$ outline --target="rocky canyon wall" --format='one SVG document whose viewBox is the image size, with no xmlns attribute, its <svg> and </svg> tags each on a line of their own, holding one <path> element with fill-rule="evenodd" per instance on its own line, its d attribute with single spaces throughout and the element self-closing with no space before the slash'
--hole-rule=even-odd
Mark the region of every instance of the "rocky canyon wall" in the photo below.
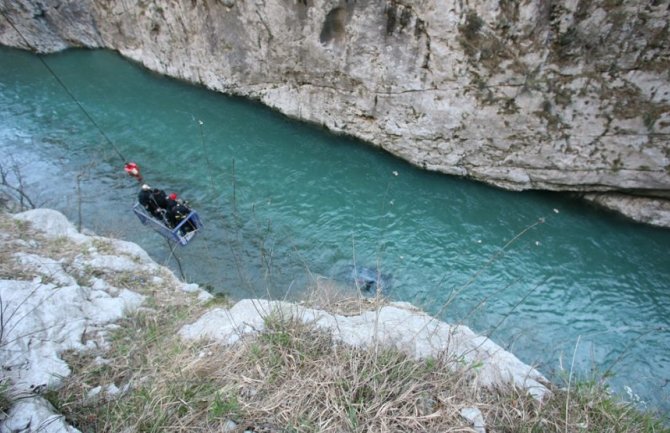
<svg viewBox="0 0 670 433">
<path fill-rule="evenodd" d="M 0 22 L 0 43 L 45 52 L 76 46 L 111 48 L 157 72 L 199 83 L 218 91 L 254 98 L 292 117 L 321 124 L 334 131 L 356 136 L 426 169 L 472 178 L 505 188 L 575 191 L 642 221 L 670 226 L 670 0 L 269 0 L 3 0 Z"/>
</svg>

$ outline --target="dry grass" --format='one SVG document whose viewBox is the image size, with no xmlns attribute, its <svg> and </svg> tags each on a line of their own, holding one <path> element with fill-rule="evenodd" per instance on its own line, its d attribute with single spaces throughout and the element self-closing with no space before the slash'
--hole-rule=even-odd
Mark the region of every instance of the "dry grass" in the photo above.
<svg viewBox="0 0 670 433">
<path fill-rule="evenodd" d="M 42 235 L 34 230 L 26 223 L 21 221 L 15 220 L 5 213 L 0 213 L 0 244 L 2 244 L 2 248 L 0 248 L 0 279 L 30 280 L 34 277 L 33 273 L 25 270 L 18 262 L 14 256 L 16 252 L 37 253 L 43 250 L 45 245 L 49 244 L 48 240 Z"/>
<path fill-rule="evenodd" d="M 194 314 L 188 306 L 164 305 L 161 310 L 147 310 L 124 320 L 112 341 L 112 349 L 105 354 L 108 364 L 95 363 L 93 354 L 69 354 L 68 361 L 75 366 L 74 373 L 51 399 L 73 424 L 83 432 L 155 431 L 170 432 L 223 431 L 231 419 L 236 423 L 235 431 L 282 432 L 469 432 L 472 426 L 460 414 L 461 409 L 474 406 L 482 412 L 489 432 L 650 432 L 667 431 L 629 406 L 616 403 L 594 383 L 581 383 L 572 388 L 569 399 L 567 390 L 553 389 L 554 396 L 543 404 L 516 389 L 486 390 L 475 386 L 466 370 L 454 369 L 454 359 L 434 358 L 417 361 L 394 349 L 371 350 L 335 344 L 329 334 L 299 322 L 283 320 L 277 315 L 267 316 L 263 333 L 245 338 L 231 347 L 204 342 L 187 344 L 176 338 L 176 331 Z M 115 399 L 86 400 L 85 396 L 94 386 L 110 384 L 130 384 L 130 392 Z"/>
<path fill-rule="evenodd" d="M 384 297 L 380 295 L 369 297 L 364 296 L 360 291 L 329 278 L 318 276 L 314 280 L 304 296 L 302 303 L 311 307 L 328 311 L 332 313 L 346 316 L 359 315 L 366 311 L 373 311 L 389 303 Z"/>
<path fill-rule="evenodd" d="M 73 371 L 58 391 L 47 391 L 46 396 L 71 424 L 83 432 L 196 432 L 201 431 L 312 432 L 473 432 L 472 425 L 460 415 L 462 408 L 480 409 L 488 432 L 666 432 L 656 420 L 635 410 L 632 406 L 616 402 L 595 381 L 573 383 L 569 390 L 553 388 L 553 396 L 542 404 L 516 389 L 487 390 L 476 387 L 466 366 L 444 356 L 416 361 L 397 349 L 361 349 L 335 343 L 327 332 L 271 314 L 265 318 L 265 330 L 254 336 L 248 336 L 230 347 L 206 342 L 186 343 L 177 336 L 179 328 L 200 315 L 206 307 L 194 304 L 191 296 L 173 291 L 174 276 L 160 270 L 161 282 L 157 283 L 154 274 L 117 273 L 103 276 L 113 284 L 147 295 L 144 308 L 120 321 L 116 330 L 107 336 L 111 347 L 93 352 L 70 352 L 63 354 Z M 79 247 L 58 239 L 46 240 L 25 225 L 6 218 L 0 220 L 0 233 L 14 232 L 11 248 L 55 258 L 87 253 Z M 343 314 L 357 314 L 381 306 L 385 300 L 353 296 L 331 280 L 318 279 L 306 302 Z M 5 248 L 0 253 L 0 270 L 4 276 L 20 271 Z M 92 389 L 113 385 L 121 389 L 120 393 L 88 396 Z M 0 387 L 1 410 L 8 405 Z M 103 243 L 94 247 L 107 253 L 110 246 Z"/>
</svg>

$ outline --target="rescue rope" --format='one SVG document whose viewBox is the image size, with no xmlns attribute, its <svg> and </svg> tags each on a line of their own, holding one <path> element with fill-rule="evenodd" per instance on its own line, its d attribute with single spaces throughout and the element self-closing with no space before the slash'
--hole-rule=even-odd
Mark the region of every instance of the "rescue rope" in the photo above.
<svg viewBox="0 0 670 433">
<path fill-rule="evenodd" d="M 44 66 L 75 103 L 88 119 L 97 129 L 107 142 L 122 160 L 126 164 L 128 161 L 123 155 L 112 141 L 89 113 L 70 91 L 64 83 L 47 63 L 43 56 L 39 54 L 38 50 L 30 44 L 25 36 L 23 35 L 9 18 L 3 10 L 0 10 L 0 13 L 9 24 L 20 37 L 28 48 L 38 53 L 38 58 Z"/>
<path fill-rule="evenodd" d="M 165 263 L 167 264 L 171 257 L 174 257 L 178 266 L 182 281 L 186 282 L 186 277 L 183 270 L 180 258 L 179 258 L 175 252 L 176 247 L 176 243 L 171 242 L 168 238 L 165 238 L 167 242 L 168 246 L 170 250 L 170 256 L 166 259 Z"/>
<path fill-rule="evenodd" d="M 95 127 L 106 141 L 116 153 L 125 165 L 124 170 L 131 176 L 135 178 L 138 182 L 142 182 L 142 177 L 139 171 L 139 167 L 133 162 L 129 162 L 124 156 L 118 148 L 92 116 L 77 99 L 46 61 L 36 48 L 30 44 L 28 40 L 9 18 L 3 9 L 0 13 L 8 24 L 10 25 L 23 41 L 27 47 L 37 53 L 37 57 L 43 65 L 49 72 L 86 117 Z M 175 251 L 176 244 L 173 245 L 170 240 L 166 238 L 170 252 L 170 256 L 167 260 L 174 257 L 178 267 L 182 280 L 186 280 L 181 261 Z"/>
</svg>

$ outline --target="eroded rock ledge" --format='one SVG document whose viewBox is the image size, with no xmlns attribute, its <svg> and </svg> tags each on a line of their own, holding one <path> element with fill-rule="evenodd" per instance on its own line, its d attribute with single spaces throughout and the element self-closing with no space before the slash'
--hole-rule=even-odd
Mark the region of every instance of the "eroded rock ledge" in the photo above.
<svg viewBox="0 0 670 433">
<path fill-rule="evenodd" d="M 426 169 L 476 179 L 511 190 L 540 189 L 599 193 L 599 202 L 641 221 L 670 226 L 667 208 L 670 195 L 670 33 L 670 0 L 648 1 L 575 0 L 561 3 L 539 1 L 515 2 L 493 0 L 471 3 L 432 0 L 367 2 L 346 0 L 317 0 L 244 2 L 231 0 L 153 1 L 66 0 L 48 3 L 32 0 L 3 2 L 0 24 L 0 43 L 47 52 L 74 46 L 111 48 L 157 72 L 202 84 L 214 90 L 254 98 L 290 116 L 358 137 Z M 654 206 L 659 217 L 647 218 L 647 207 Z"/>
</svg>

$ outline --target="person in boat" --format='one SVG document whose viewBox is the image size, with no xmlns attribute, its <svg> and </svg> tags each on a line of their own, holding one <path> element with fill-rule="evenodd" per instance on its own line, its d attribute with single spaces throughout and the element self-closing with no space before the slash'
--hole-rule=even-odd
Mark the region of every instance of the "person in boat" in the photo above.
<svg viewBox="0 0 670 433">
<path fill-rule="evenodd" d="M 138 195 L 138 202 L 155 218 L 162 220 L 166 212 L 168 205 L 166 193 L 164 191 L 157 188 L 151 188 L 148 184 L 143 184 Z"/>
<path fill-rule="evenodd" d="M 171 193 L 167 199 L 166 219 L 169 227 L 176 228 L 183 220 L 187 219 L 191 211 L 191 210 L 183 200 L 177 198 L 176 193 Z M 182 236 L 189 232 L 194 231 L 196 228 L 191 221 L 187 221 L 180 229 L 180 233 Z"/>
<path fill-rule="evenodd" d="M 173 192 L 167 197 L 166 206 L 166 210 L 168 210 L 173 207 L 177 205 L 177 194 Z"/>
</svg>

